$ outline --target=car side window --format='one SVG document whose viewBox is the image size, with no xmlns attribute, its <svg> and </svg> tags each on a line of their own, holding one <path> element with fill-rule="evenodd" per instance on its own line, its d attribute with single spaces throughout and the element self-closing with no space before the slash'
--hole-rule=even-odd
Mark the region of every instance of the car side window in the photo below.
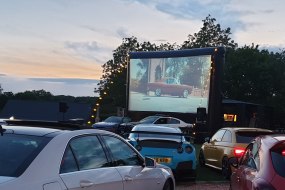
<svg viewBox="0 0 285 190">
<path fill-rule="evenodd" d="M 167 121 L 169 121 L 168 124 L 180 124 L 180 121 L 176 119 L 172 118 Z"/>
<path fill-rule="evenodd" d="M 242 165 L 255 169 L 257 169 L 257 167 L 254 159 L 253 144 L 252 142 L 250 145 L 249 144 L 241 160 L 241 165 Z"/>
<path fill-rule="evenodd" d="M 223 137 L 222 136 L 222 141 L 225 142 L 232 142 L 232 133 L 228 130 L 226 130 L 226 131 Z"/>
<path fill-rule="evenodd" d="M 65 152 L 62 160 L 60 169 L 60 173 L 67 173 L 72 172 L 80 170 L 79 169 L 73 154 L 71 149 L 69 145 L 68 145 Z"/>
<path fill-rule="evenodd" d="M 98 168 L 110 166 L 102 146 L 97 136 L 86 136 L 73 139 L 72 139 L 69 144 L 71 150 L 67 149 L 63 159 L 62 168 L 64 168 L 63 172 L 64 171 L 70 171 L 74 170 L 74 165 L 72 159 L 72 152 L 77 163 L 79 170 L 85 170 Z M 68 163 L 70 163 L 69 164 L 71 168 L 67 168 L 69 167 L 64 165 Z M 69 162 L 64 161 L 69 160 Z"/>
<path fill-rule="evenodd" d="M 218 131 L 212 136 L 211 141 L 221 141 L 223 136 L 225 132 L 225 130 L 223 129 Z"/>
<path fill-rule="evenodd" d="M 115 164 L 118 166 L 125 166 L 136 165 L 140 165 L 142 164 L 142 160 L 141 159 L 138 155 L 128 144 L 124 142 L 120 139 L 116 137 L 104 135 L 104 136 L 101 137 L 103 138 L 105 143 L 109 149 L 114 159 Z"/>
<path fill-rule="evenodd" d="M 160 118 L 154 123 L 157 124 L 167 124 L 167 118 Z"/>
</svg>

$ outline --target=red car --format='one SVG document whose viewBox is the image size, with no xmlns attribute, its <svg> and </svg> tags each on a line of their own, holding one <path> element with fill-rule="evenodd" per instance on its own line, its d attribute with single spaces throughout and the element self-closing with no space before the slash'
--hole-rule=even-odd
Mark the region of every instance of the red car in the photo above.
<svg viewBox="0 0 285 190">
<path fill-rule="evenodd" d="M 235 157 L 230 158 L 229 162 L 235 169 L 231 175 L 230 188 L 232 190 L 281 190 L 285 190 L 285 135 L 278 134 L 272 135 L 260 136 L 256 138 L 248 145 L 243 156 L 239 161 Z"/>
<path fill-rule="evenodd" d="M 191 94 L 193 88 L 192 86 L 180 84 L 180 82 L 175 78 L 164 78 L 157 82 L 152 82 L 147 84 L 147 91 L 149 92 L 153 91 L 156 96 L 166 95 L 177 96 L 185 98 L 187 98 L 189 94 Z"/>
</svg>

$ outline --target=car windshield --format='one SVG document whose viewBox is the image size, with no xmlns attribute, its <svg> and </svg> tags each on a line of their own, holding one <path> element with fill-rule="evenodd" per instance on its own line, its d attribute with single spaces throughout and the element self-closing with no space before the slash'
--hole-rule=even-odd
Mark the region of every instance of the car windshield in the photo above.
<svg viewBox="0 0 285 190">
<path fill-rule="evenodd" d="M 43 148 L 50 140 L 52 138 L 33 136 L 26 135 L 6 134 L 2 135 L 4 136 L 0 136 L 0 176 L 17 177 L 21 175 Z"/>
<path fill-rule="evenodd" d="M 285 144 L 284 142 L 277 145 L 271 149 L 271 154 L 273 166 L 275 170 L 280 176 L 285 177 L 285 169 L 284 171 L 285 165 Z"/>
<path fill-rule="evenodd" d="M 121 117 L 114 116 L 110 116 L 112 117 L 108 117 L 108 118 L 104 120 L 106 122 L 115 123 L 119 123 L 123 120 L 122 119 Z"/>
<path fill-rule="evenodd" d="M 237 132 L 236 133 L 236 142 L 239 143 L 247 143 L 247 144 L 251 142 L 254 138 L 261 135 L 265 135 L 272 134 L 272 132 L 262 131 L 239 131 Z"/>
<path fill-rule="evenodd" d="M 139 121 L 139 123 L 146 124 L 150 124 L 155 122 L 159 117 L 157 116 L 149 116 Z"/>
</svg>

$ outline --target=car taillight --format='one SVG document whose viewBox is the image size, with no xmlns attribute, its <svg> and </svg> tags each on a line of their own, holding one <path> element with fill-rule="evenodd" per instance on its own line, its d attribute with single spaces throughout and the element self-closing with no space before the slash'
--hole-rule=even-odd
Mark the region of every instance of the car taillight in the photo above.
<svg viewBox="0 0 285 190">
<path fill-rule="evenodd" d="M 193 148 L 190 146 L 186 146 L 185 148 L 185 152 L 189 153 L 189 154 L 193 152 Z"/>
<path fill-rule="evenodd" d="M 285 156 L 285 150 L 282 151 L 282 156 Z"/>
<path fill-rule="evenodd" d="M 182 146 L 180 146 L 177 148 L 177 152 L 181 154 L 182 152 L 183 154 L 183 150 L 184 151 Z"/>
<path fill-rule="evenodd" d="M 242 156 L 245 151 L 245 149 L 241 148 L 236 148 L 235 147 L 234 152 L 235 157 L 239 158 L 240 157 Z"/>
</svg>

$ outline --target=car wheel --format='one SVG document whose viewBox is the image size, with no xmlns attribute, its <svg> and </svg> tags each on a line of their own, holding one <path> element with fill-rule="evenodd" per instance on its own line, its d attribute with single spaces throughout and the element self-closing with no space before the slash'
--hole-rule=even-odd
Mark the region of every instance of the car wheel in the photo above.
<svg viewBox="0 0 285 190">
<path fill-rule="evenodd" d="M 163 190 L 172 190 L 172 184 L 171 180 L 167 180 L 164 185 L 163 188 Z"/>
<path fill-rule="evenodd" d="M 199 155 L 199 162 L 200 166 L 205 166 L 205 161 L 204 154 L 202 150 L 200 150 Z"/>
<path fill-rule="evenodd" d="M 183 93 L 183 97 L 186 98 L 188 97 L 189 93 L 189 91 L 188 90 L 184 90 Z"/>
<path fill-rule="evenodd" d="M 228 163 L 228 158 L 226 157 L 224 157 L 222 161 L 222 174 L 225 179 L 229 179 L 231 174 L 231 169 Z"/>
<path fill-rule="evenodd" d="M 161 96 L 161 88 L 160 90 L 159 88 L 155 90 L 155 95 L 157 96 Z"/>
</svg>

